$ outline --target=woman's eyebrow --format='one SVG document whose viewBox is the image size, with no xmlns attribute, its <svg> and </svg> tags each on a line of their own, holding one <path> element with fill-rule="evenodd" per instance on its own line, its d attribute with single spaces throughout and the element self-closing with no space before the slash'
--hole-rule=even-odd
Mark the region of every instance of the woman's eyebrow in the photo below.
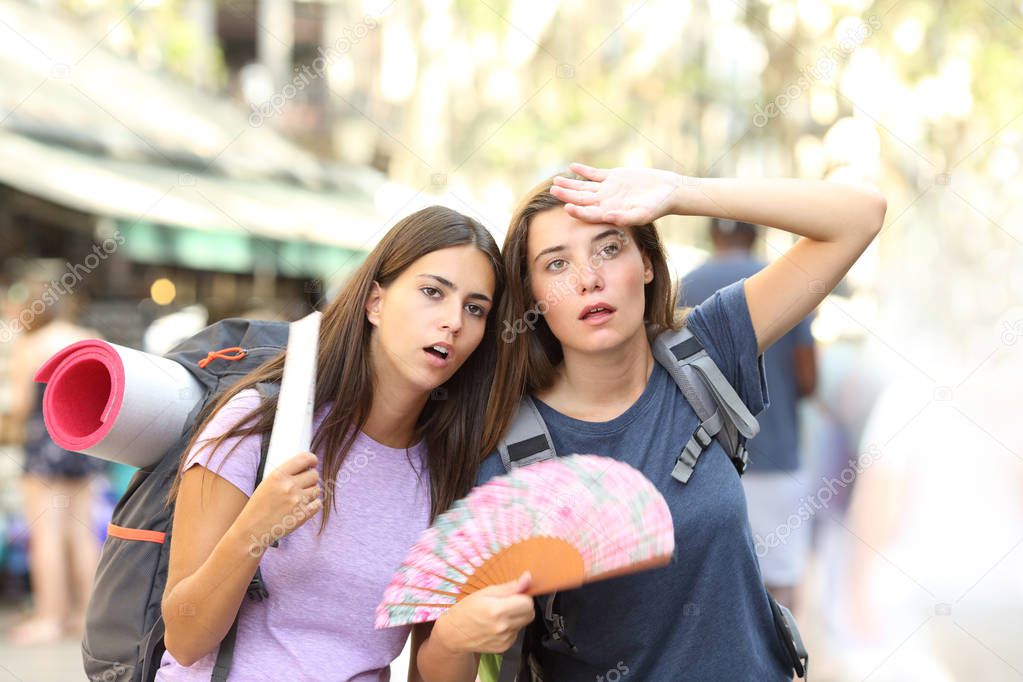
<svg viewBox="0 0 1023 682">
<path fill-rule="evenodd" d="M 543 256 L 547 254 L 565 250 L 567 247 L 563 245 L 554 246 L 541 250 L 534 259 L 534 262 L 539 259 Z"/>
<path fill-rule="evenodd" d="M 458 289 L 454 283 L 447 279 L 438 275 L 423 273 L 418 276 L 432 279 L 453 291 L 457 291 Z M 488 296 L 478 292 L 472 292 L 467 295 L 467 298 L 472 299 L 482 300 L 489 303 L 493 300 Z"/>
<path fill-rule="evenodd" d="M 622 230 L 617 228 L 613 228 L 604 231 L 590 239 L 591 244 L 609 236 L 623 236 L 624 234 Z M 561 251 L 567 248 L 565 245 L 558 245 L 549 247 L 540 251 L 534 259 L 534 262 L 546 254 Z"/>
<path fill-rule="evenodd" d="M 617 236 L 622 238 L 626 237 L 624 231 L 619 228 L 613 228 L 604 231 L 597 235 L 591 239 L 591 244 L 605 238 L 609 236 Z"/>
</svg>

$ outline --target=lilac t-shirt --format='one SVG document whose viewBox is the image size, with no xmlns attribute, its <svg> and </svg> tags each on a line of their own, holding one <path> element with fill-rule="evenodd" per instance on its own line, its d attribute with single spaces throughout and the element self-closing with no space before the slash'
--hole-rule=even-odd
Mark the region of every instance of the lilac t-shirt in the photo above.
<svg viewBox="0 0 1023 682">
<path fill-rule="evenodd" d="M 360 432 L 336 479 L 336 511 L 321 535 L 317 535 L 321 514 L 315 516 L 265 552 L 259 567 L 270 597 L 260 603 L 245 599 L 241 605 L 235 651 L 229 680 L 296 680 L 377 682 L 389 680 L 389 663 L 399 655 L 411 630 L 406 626 L 374 631 L 375 609 L 395 569 L 429 523 L 430 490 L 424 441 L 407 450 L 386 447 Z M 229 439 L 211 455 L 208 447 L 191 451 L 185 468 L 201 465 L 221 475 L 249 497 L 253 492 L 260 445 L 259 436 Z M 166 651 L 156 678 L 157 682 L 210 680 L 217 650 L 184 668 Z M 245 390 L 235 397 L 218 413 L 199 439 L 221 434 L 260 403 L 256 390 Z M 314 434 L 327 413 L 324 407 L 314 416 Z M 238 443 L 230 457 L 222 456 Z"/>
</svg>

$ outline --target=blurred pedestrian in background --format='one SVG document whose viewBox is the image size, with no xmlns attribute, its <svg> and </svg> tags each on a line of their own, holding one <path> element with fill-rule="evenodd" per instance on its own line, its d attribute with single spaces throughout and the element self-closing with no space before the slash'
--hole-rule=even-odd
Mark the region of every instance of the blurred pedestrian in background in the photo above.
<svg viewBox="0 0 1023 682">
<path fill-rule="evenodd" d="M 810 331 L 810 318 L 806 318 L 766 351 L 764 359 L 769 388 L 770 406 L 758 417 L 760 432 L 749 444 L 750 453 L 749 468 L 742 478 L 753 535 L 765 584 L 774 597 L 792 610 L 796 609 L 796 590 L 803 576 L 808 550 L 809 524 L 798 524 L 794 529 L 788 520 L 797 511 L 806 488 L 800 465 L 797 402 L 815 391 L 816 367 L 814 344 Z M 714 252 L 707 262 L 683 277 L 678 304 L 684 307 L 696 306 L 721 288 L 754 274 L 767 265 L 752 255 L 758 229 L 749 223 L 713 218 L 709 227 Z"/>
<path fill-rule="evenodd" d="M 66 635 L 77 636 L 84 626 L 84 612 L 98 559 L 99 545 L 93 529 L 92 514 L 96 496 L 94 485 L 105 464 L 103 460 L 64 450 L 53 442 L 46 431 L 42 411 L 43 384 L 33 383 L 34 374 L 49 357 L 67 345 L 88 338 L 99 338 L 99 332 L 79 326 L 75 321 L 81 295 L 59 294 L 52 287 L 46 262 L 39 262 L 32 268 L 20 287 L 24 297 L 18 317 L 11 321 L 17 333 L 11 342 L 9 375 L 11 387 L 11 411 L 16 421 L 22 424 L 24 460 L 22 486 L 26 523 L 28 528 L 30 573 L 33 596 L 33 610 L 24 621 L 14 626 L 8 633 L 10 640 L 19 646 L 52 642 Z"/>
<path fill-rule="evenodd" d="M 1023 580 L 1023 478 L 1019 474 L 1019 454 L 1023 441 L 1019 429 L 1018 387 L 1023 379 L 1023 368 L 1018 359 L 1004 356 L 980 368 L 952 389 L 936 390 L 928 382 L 905 377 L 886 386 L 868 420 L 859 449 L 858 478 L 848 514 L 848 565 L 837 590 L 838 639 L 831 644 L 840 659 L 841 678 L 894 681 L 1017 680 L 1023 667 Z M 1003 464 L 1015 464 L 1017 475 L 1006 475 Z M 902 642 L 893 652 L 890 642 Z"/>
</svg>

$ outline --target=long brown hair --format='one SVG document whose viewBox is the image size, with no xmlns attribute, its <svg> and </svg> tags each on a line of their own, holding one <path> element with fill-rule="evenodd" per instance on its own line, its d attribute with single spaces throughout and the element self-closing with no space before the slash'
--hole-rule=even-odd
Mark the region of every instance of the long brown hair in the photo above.
<svg viewBox="0 0 1023 682">
<path fill-rule="evenodd" d="M 416 260 L 436 250 L 472 244 L 487 257 L 495 273 L 495 308 L 502 298 L 504 276 L 497 242 L 480 223 L 453 210 L 438 205 L 420 210 L 399 221 L 372 251 L 346 284 L 342 292 L 326 309 L 321 320 L 314 409 L 330 403 L 330 410 L 312 439 L 311 450 L 321 455 L 324 501 L 320 532 L 326 524 L 335 501 L 332 485 L 358 433 L 368 417 L 373 399 L 373 379 L 369 348 L 373 327 L 366 318 L 365 305 L 374 282 L 385 288 Z M 425 438 L 431 490 L 431 515 L 444 511 L 474 483 L 484 425 L 484 408 L 496 358 L 496 314 L 489 315 L 480 345 L 442 388 L 434 391 L 417 421 L 417 437 Z M 262 382 L 280 382 L 283 373 L 284 353 L 250 372 L 205 408 L 185 452 L 190 452 L 203 429 L 235 395 Z M 215 450 L 231 437 L 268 433 L 272 429 L 276 406 L 275 398 L 261 400 L 261 405 L 220 436 L 203 441 Z M 168 501 L 175 498 L 183 472 L 180 468 Z"/>
<path fill-rule="evenodd" d="M 483 443 L 485 456 L 496 449 L 523 395 L 549 387 L 555 378 L 555 369 L 563 360 L 563 349 L 541 314 L 537 313 L 539 306 L 532 294 L 528 257 L 528 240 L 530 224 L 536 215 L 565 204 L 550 192 L 553 182 L 553 175 L 530 190 L 515 209 L 502 251 L 508 288 L 498 308 L 502 343 L 498 344 L 496 373 L 488 405 Z M 654 274 L 653 279 L 644 286 L 644 319 L 653 331 L 680 328 L 684 320 L 675 310 L 676 292 L 659 235 L 653 223 L 625 228 L 642 253 L 650 259 Z M 583 178 L 565 172 L 562 177 Z"/>
</svg>

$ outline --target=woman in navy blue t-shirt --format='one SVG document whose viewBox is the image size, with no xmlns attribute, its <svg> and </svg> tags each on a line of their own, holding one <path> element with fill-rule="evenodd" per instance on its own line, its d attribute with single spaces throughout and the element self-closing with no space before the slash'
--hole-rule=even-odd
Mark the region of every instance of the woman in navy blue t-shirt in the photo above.
<svg viewBox="0 0 1023 682">
<path fill-rule="evenodd" d="M 761 354 L 823 300 L 880 231 L 886 208 L 885 199 L 873 189 L 826 182 L 689 178 L 667 171 L 640 169 L 605 170 L 572 164 L 576 177 L 553 177 L 530 192 L 515 213 L 502 251 L 509 285 L 501 309 L 502 339 L 484 441 L 493 452 L 524 392 L 532 396 L 560 453 L 595 453 L 624 460 L 648 476 L 667 499 L 675 523 L 677 556 L 668 567 L 593 584 L 559 594 L 555 607 L 564 620 L 567 640 L 546 641 L 537 655 L 548 680 L 790 680 L 792 675 L 777 635 L 755 555 L 741 483 L 725 452 L 715 441 L 701 457 L 688 484 L 671 478 L 677 454 L 699 421 L 670 376 L 652 357 L 646 327 L 689 327 L 755 415 L 769 404 Z M 668 214 L 714 216 L 776 227 L 804 237 L 759 273 L 723 289 L 681 319 L 676 318 L 672 277 L 653 221 Z M 479 653 L 497 653 L 515 637 L 514 628 L 488 652 L 479 650 L 480 607 L 459 604 L 422 633 L 430 664 L 419 668 L 425 680 L 473 680 Z M 483 462 L 478 483 L 505 472 L 496 452 Z"/>
</svg>

